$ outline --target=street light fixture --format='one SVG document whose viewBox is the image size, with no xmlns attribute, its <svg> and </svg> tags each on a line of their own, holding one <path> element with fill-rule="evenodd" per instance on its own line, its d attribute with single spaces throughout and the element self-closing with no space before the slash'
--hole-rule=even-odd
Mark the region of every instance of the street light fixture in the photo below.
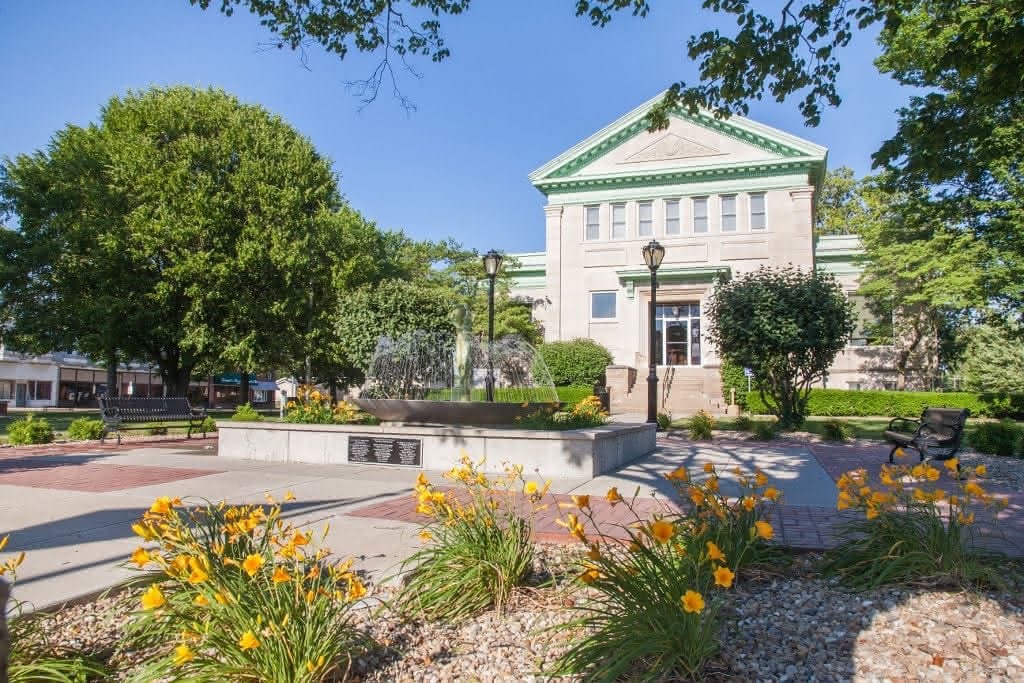
<svg viewBox="0 0 1024 683">
<path fill-rule="evenodd" d="M 503 259 L 502 255 L 492 249 L 483 256 L 484 269 L 489 281 L 488 300 L 488 370 L 486 378 L 486 399 L 489 403 L 494 401 L 494 385 L 495 381 L 493 363 L 494 313 L 494 303 L 495 281 Z"/>
<path fill-rule="evenodd" d="M 655 240 L 651 240 L 643 249 L 644 260 L 651 273 L 651 292 L 649 314 L 649 358 L 647 422 L 657 424 L 657 387 L 658 381 L 656 369 L 656 309 L 657 271 L 663 260 L 666 249 Z"/>
</svg>

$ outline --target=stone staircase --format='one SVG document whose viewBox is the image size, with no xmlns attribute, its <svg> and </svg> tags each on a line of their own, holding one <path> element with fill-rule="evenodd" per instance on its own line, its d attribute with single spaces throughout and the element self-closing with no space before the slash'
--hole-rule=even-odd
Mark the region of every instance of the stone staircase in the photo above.
<svg viewBox="0 0 1024 683">
<path fill-rule="evenodd" d="M 722 396 L 717 368 L 692 368 L 662 367 L 658 370 L 658 411 L 670 413 L 675 417 L 687 416 L 703 410 L 717 416 L 725 414 L 727 405 Z M 606 372 L 607 382 L 610 394 L 611 413 L 645 413 L 647 409 L 647 371 L 626 366 L 610 366 Z"/>
</svg>

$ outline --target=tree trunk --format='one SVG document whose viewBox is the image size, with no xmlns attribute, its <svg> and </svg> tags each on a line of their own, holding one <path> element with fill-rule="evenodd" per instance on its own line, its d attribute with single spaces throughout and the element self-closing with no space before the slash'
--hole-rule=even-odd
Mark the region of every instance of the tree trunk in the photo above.
<svg viewBox="0 0 1024 683">
<path fill-rule="evenodd" d="M 107 396 L 112 398 L 120 395 L 120 389 L 117 377 L 118 362 L 116 353 L 111 352 L 107 354 L 105 361 L 106 365 L 106 374 Z"/>
<path fill-rule="evenodd" d="M 10 634 L 6 623 L 7 603 L 10 593 L 10 585 L 2 579 L 0 579 L 0 683 L 7 683 L 8 679 L 8 668 L 11 645 L 10 640 Z"/>
<path fill-rule="evenodd" d="M 160 371 L 163 382 L 164 390 L 164 396 L 169 397 L 180 397 L 187 396 L 191 375 L 192 367 L 184 368 L 180 367 L 177 362 L 163 362 L 160 367 Z"/>
<path fill-rule="evenodd" d="M 238 404 L 242 405 L 250 403 L 250 384 L 247 370 L 243 369 L 240 369 L 239 397 Z"/>
<path fill-rule="evenodd" d="M 329 382 L 329 386 L 332 402 L 337 403 L 338 399 L 338 384 L 337 379 L 332 377 Z"/>
</svg>

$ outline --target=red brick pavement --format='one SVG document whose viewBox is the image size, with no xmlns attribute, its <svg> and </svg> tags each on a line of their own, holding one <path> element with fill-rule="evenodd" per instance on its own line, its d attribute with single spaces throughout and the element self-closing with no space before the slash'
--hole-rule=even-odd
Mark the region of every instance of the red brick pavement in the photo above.
<svg viewBox="0 0 1024 683">
<path fill-rule="evenodd" d="M 211 434 L 206 439 L 200 438 L 187 439 L 179 436 L 163 437 L 137 437 L 123 438 L 120 447 L 113 438 L 102 444 L 96 441 L 56 443 L 40 445 L 6 447 L 0 447 L 0 459 L 23 457 L 27 455 L 60 455 L 73 454 L 78 455 L 100 453 L 108 454 L 140 447 L 171 448 L 193 447 L 200 448 L 210 445 L 216 446 L 216 434 Z"/>
</svg>

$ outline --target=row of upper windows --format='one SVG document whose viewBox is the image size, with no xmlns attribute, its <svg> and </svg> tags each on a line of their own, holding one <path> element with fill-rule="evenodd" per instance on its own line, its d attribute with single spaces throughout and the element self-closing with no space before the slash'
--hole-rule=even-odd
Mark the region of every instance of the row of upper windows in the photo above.
<svg viewBox="0 0 1024 683">
<path fill-rule="evenodd" d="M 658 200 L 662 208 L 658 234 L 666 236 L 679 236 L 685 234 L 705 234 L 711 231 L 710 208 L 711 196 L 699 196 L 683 199 L 670 199 Z M 717 195 L 720 220 L 717 226 L 722 233 L 738 232 L 739 194 Z M 764 192 L 746 194 L 747 225 L 751 231 L 762 231 L 767 229 L 766 197 Z M 635 201 L 635 237 L 640 238 L 655 236 L 655 201 Z M 607 234 L 611 240 L 629 239 L 631 235 L 627 221 L 627 202 L 609 204 L 610 225 Z M 601 205 L 589 205 L 584 207 L 584 239 L 589 241 L 602 239 Z M 684 226 L 682 210 L 684 202 L 688 202 L 689 214 Z"/>
</svg>

